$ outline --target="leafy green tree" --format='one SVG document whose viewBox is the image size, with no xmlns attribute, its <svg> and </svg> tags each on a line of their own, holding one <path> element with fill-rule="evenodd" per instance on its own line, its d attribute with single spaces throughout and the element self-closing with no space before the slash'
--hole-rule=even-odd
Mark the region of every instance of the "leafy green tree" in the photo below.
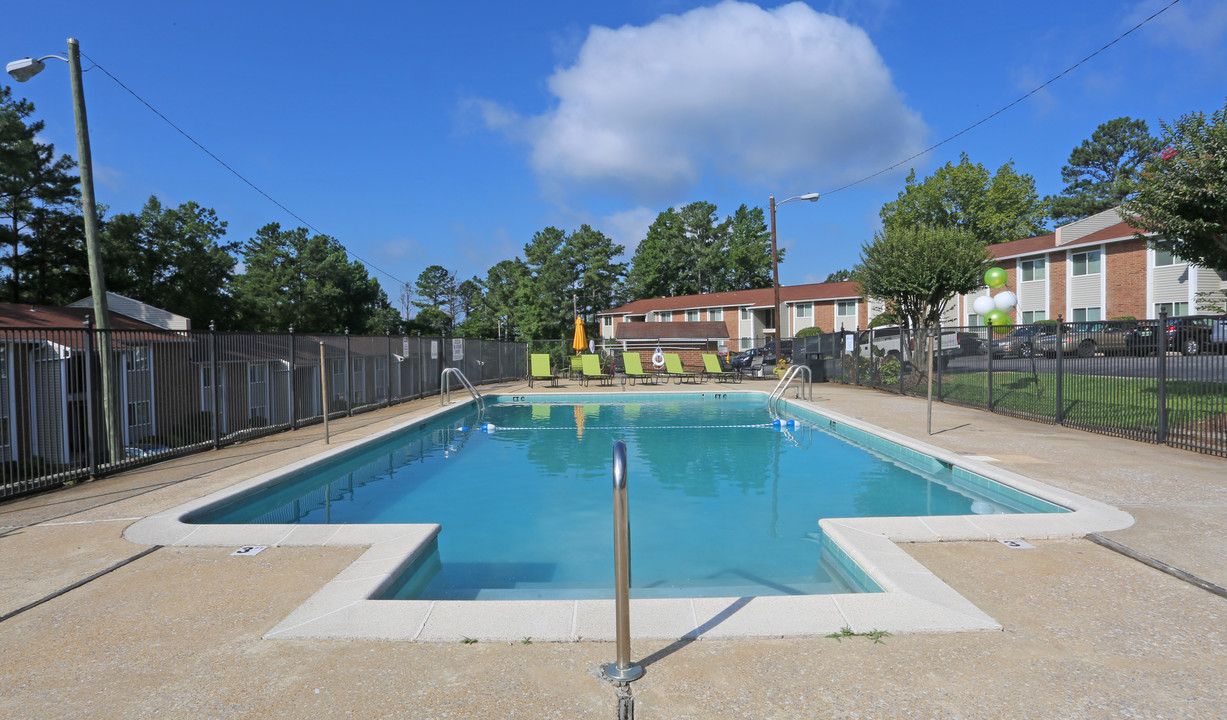
<svg viewBox="0 0 1227 720">
<path fill-rule="evenodd" d="M 1138 178 L 1139 169 L 1159 148 L 1159 141 L 1151 135 L 1145 121 L 1121 117 L 1100 125 L 1091 136 L 1072 151 L 1066 165 L 1061 170 L 1062 180 L 1067 184 L 1061 194 L 1047 199 L 1051 206 L 1053 220 L 1058 224 L 1066 224 L 1118 206 L 1131 194 Z"/>
<path fill-rule="evenodd" d="M 28 214 L 26 227 L 32 240 L 22 260 L 20 278 L 22 301 L 36 304 L 65 305 L 89 295 L 90 289 L 88 272 L 86 263 L 83 219 L 81 215 L 53 207 L 35 206 Z"/>
<path fill-rule="evenodd" d="M 570 286 L 564 289 L 564 301 L 568 294 L 577 300 L 579 314 L 593 319 L 596 313 L 607 309 L 617 304 L 621 297 L 627 264 L 615 262 L 615 258 L 623 253 L 624 247 L 585 223 L 577 230 L 566 236 L 561 253 L 565 272 L 570 272 Z"/>
<path fill-rule="evenodd" d="M 279 224 L 271 223 L 258 230 L 255 237 L 242 245 L 241 254 L 245 272 L 236 276 L 232 285 L 234 298 L 241 314 L 241 329 L 266 331 L 284 331 L 292 326 L 299 332 L 341 332 L 347 329 L 354 334 L 382 333 L 398 325 L 399 317 L 379 285 L 360 263 L 350 261 L 342 245 L 334 238 L 324 235 L 309 235 L 307 229 L 282 230 Z"/>
<path fill-rule="evenodd" d="M 843 269 L 830 273 L 823 282 L 830 283 L 847 281 L 852 279 L 852 271 L 847 269 Z"/>
<path fill-rule="evenodd" d="M 649 228 L 645 238 L 640 241 L 633 256 L 627 282 L 630 294 L 633 299 L 676 296 L 689 293 L 683 288 L 682 279 L 686 273 L 684 256 L 677 250 L 681 245 L 684 232 L 682 219 L 674 208 L 670 207 L 658 215 Z"/>
<path fill-rule="evenodd" d="M 487 337 L 524 338 L 518 333 L 519 311 L 516 298 L 522 284 L 529 280 L 529 270 L 521 259 L 502 260 L 490 268 L 483 283 L 485 290 L 475 314 L 481 324 L 481 333 Z"/>
<path fill-rule="evenodd" d="M 1042 234 L 1045 230 L 1045 221 L 1049 214 L 1047 204 L 1039 199 L 1032 176 L 1015 172 L 1012 162 L 1004 164 L 992 176 L 982 164 L 973 164 L 964 152 L 957 165 L 948 163 L 918 183 L 914 169 L 910 172 L 904 189 L 895 201 L 885 204 L 879 213 L 885 229 L 917 227 L 953 228 L 967 230 L 984 244 L 994 244 Z"/>
<path fill-rule="evenodd" d="M 56 156 L 53 144 L 39 142 L 38 135 L 43 131 L 44 122 L 29 120 L 35 106 L 26 100 L 13 100 L 10 87 L 0 85 L 0 242 L 8 253 L 0 260 L 6 269 L 10 287 L 9 299 L 13 302 L 22 302 L 22 287 L 31 286 L 37 299 L 51 297 L 58 288 L 38 283 L 56 281 L 45 272 L 56 260 L 63 260 L 62 245 L 72 242 L 67 233 L 72 224 L 67 216 L 75 216 L 80 223 L 78 177 L 70 172 L 75 166 L 75 161 L 67 155 Z M 30 276 L 23 264 L 23 249 L 38 249 L 43 240 L 54 243 L 61 257 L 50 251 L 35 262 L 37 274 Z M 36 233 L 42 231 L 55 234 L 42 239 Z M 79 252 L 84 256 L 83 225 Z"/>
<path fill-rule="evenodd" d="M 1173 124 L 1161 123 L 1163 134 L 1161 144 L 1165 149 L 1150 159 L 1141 172 L 1136 194 L 1125 200 L 1122 211 L 1141 232 L 1157 233 L 1161 238 L 1154 241 L 1183 259 L 1221 271 L 1227 271 L 1227 104 L 1207 117 L 1204 112 L 1194 112 L 1183 116 Z"/>
<path fill-rule="evenodd" d="M 445 334 L 451 331 L 455 326 L 458 313 L 458 286 L 455 272 L 438 265 L 431 265 L 424 269 L 419 275 L 415 283 L 415 288 L 420 299 L 412 303 L 423 311 L 430 309 L 437 310 L 438 313 L 428 313 L 429 325 L 435 333 Z"/>
<path fill-rule="evenodd" d="M 943 306 L 955 295 L 968 293 L 983 286 L 983 273 L 989 266 L 990 255 L 981 241 L 968 230 L 946 227 L 916 227 L 892 226 L 877 234 L 872 242 L 862 246 L 860 263 L 854 268 L 852 279 L 858 283 L 863 297 L 884 300 L 887 312 L 897 317 L 902 325 L 916 330 L 916 348 L 926 348 L 928 333 L 940 323 Z M 926 357 L 922 367 L 928 366 Z"/>
<path fill-rule="evenodd" d="M 233 299 L 227 291 L 234 276 L 236 261 L 231 253 L 238 249 L 238 242 L 223 242 L 227 223 L 218 219 L 214 211 L 190 201 L 173 208 L 164 207 L 155 196 L 150 196 L 139 214 L 121 214 L 108 219 L 104 225 L 102 249 L 108 290 L 190 318 L 195 327 L 204 327 L 213 321 L 220 327 L 237 329 Z"/>
<path fill-rule="evenodd" d="M 757 206 L 750 208 L 743 203 L 729 220 L 727 244 L 717 256 L 720 260 L 713 278 L 710 292 L 719 292 L 772 287 L 772 273 L 770 253 L 771 237 L 763 209 Z M 780 248 L 777 252 L 777 262 L 783 262 L 784 251 Z"/>
<path fill-rule="evenodd" d="M 670 208 L 659 214 L 635 251 L 627 281 L 629 295 L 633 298 L 666 297 L 766 287 L 771 286 L 770 236 L 761 208 L 741 206 L 733 216 L 719 221 L 715 204 L 700 201 L 688 204 L 679 210 Z"/>
</svg>

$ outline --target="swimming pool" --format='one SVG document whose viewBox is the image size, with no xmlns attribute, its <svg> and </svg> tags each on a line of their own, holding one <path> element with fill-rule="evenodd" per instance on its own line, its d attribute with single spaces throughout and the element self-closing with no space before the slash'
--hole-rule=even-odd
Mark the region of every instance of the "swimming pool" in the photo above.
<svg viewBox="0 0 1227 720">
<path fill-rule="evenodd" d="M 627 441 L 632 533 L 632 594 L 638 598 L 756 596 L 880 592 L 879 586 L 820 533 L 819 519 L 838 517 L 950 516 L 1065 511 L 1055 505 L 799 409 L 773 418 L 759 394 L 657 394 L 613 401 L 599 396 L 494 399 L 481 414 L 470 408 L 449 413 L 191 518 L 192 522 L 212 524 L 259 523 L 289 524 L 438 523 L 443 527 L 435 542 L 380 594 L 386 599 L 479 600 L 611 598 L 610 448 L 616 439 Z"/>
<path fill-rule="evenodd" d="M 822 397 L 813 402 L 785 400 L 788 409 L 831 432 L 857 439 L 902 461 L 947 467 L 969 484 L 992 482 L 1024 498 L 1033 496 L 1066 508 L 1069 512 L 823 519 L 818 522 L 823 544 L 880 587 L 883 592 L 714 598 L 672 597 L 631 599 L 631 625 L 634 638 L 815 637 L 849 628 L 854 631 L 927 632 L 1000 631 L 1000 624 L 914 559 L 899 543 L 1072 538 L 1129 527 L 1133 517 L 1118 509 L 1001 467 L 994 457 L 936 447 L 914 437 L 872 425 L 833 408 Z M 148 546 L 213 548 L 244 563 L 248 548 L 268 547 L 275 552 L 258 555 L 262 564 L 276 566 L 281 549 L 361 548 L 354 561 L 266 633 L 267 638 L 362 638 L 424 642 L 455 642 L 463 637 L 514 642 L 530 637 L 535 641 L 614 640 L 613 599 L 525 600 L 379 600 L 408 568 L 428 555 L 441 527 L 435 523 L 327 524 L 284 523 L 202 525 L 190 521 L 244 496 L 265 491 L 322 465 L 337 462 L 404 431 L 451 416 L 458 408 L 419 403 L 400 409 L 353 440 L 329 446 L 309 441 L 288 452 L 256 453 L 242 464 L 204 474 L 201 479 L 219 489 L 133 522 L 124 531 L 125 539 Z M 501 396 L 510 403 L 560 398 L 555 391 Z M 639 397 L 652 389 L 614 389 L 604 397 Z M 746 388 L 727 392 L 766 401 L 766 392 Z M 705 396 L 711 388 L 700 386 L 680 391 Z M 603 476 L 607 499 L 612 500 L 608 474 Z M 630 477 L 632 504 L 636 486 Z M 612 537 L 612 523 L 603 531 Z"/>
</svg>

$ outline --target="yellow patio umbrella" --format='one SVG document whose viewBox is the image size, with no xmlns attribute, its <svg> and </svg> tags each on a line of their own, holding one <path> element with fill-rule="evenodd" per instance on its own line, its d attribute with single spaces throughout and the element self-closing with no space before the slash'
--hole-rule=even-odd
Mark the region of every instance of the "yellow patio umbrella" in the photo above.
<svg viewBox="0 0 1227 720">
<path fill-rule="evenodd" d="M 575 322 L 575 332 L 572 346 L 577 355 L 582 353 L 588 346 L 588 342 L 585 329 L 583 324 L 582 317 L 577 315 Z"/>
</svg>

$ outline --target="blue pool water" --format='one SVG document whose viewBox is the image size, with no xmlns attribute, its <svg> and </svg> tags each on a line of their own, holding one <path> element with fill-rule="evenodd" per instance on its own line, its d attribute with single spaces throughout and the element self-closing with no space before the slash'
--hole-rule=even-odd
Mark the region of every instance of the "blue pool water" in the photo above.
<svg viewBox="0 0 1227 720">
<path fill-rule="evenodd" d="M 787 415 L 775 426 L 761 395 L 637 395 L 630 403 L 589 396 L 557 397 L 537 402 L 494 399 L 480 417 L 472 407 L 451 413 L 192 519 L 196 523 L 438 523 L 443 527 L 434 547 L 390 588 L 384 597 L 429 599 L 612 598 L 612 443 L 619 438 L 627 443 L 632 549 L 632 597 L 746 596 L 877 591 L 870 580 L 821 537 L 817 522 L 822 517 L 941 515 L 1060 511 L 1057 507 L 870 436 L 846 439 L 862 431 L 838 427 L 819 416 Z"/>
</svg>

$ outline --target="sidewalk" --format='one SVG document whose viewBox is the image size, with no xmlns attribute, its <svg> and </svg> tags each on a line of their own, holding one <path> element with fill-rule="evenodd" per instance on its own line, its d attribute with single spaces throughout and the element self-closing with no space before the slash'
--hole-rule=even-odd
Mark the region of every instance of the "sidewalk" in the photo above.
<svg viewBox="0 0 1227 720">
<path fill-rule="evenodd" d="M 0 623 L 0 716 L 15 718 L 617 717 L 618 693 L 598 675 L 600 666 L 615 659 L 611 642 L 438 644 L 367 641 L 263 640 L 264 634 L 362 553 L 358 548 L 271 547 L 255 557 L 232 557 L 233 548 L 161 548 Z M 1005 627 L 1003 632 L 892 636 L 877 645 L 865 637 L 633 643 L 632 653 L 648 670 L 631 688 L 637 718 L 1219 718 L 1227 696 L 1227 600 L 1086 540 L 1036 541 L 1033 550 L 1013 550 L 999 543 L 935 543 L 906 545 L 907 551 Z M 1004 467 L 1127 510 L 1138 522 L 1109 538 L 1220 586 L 1227 586 L 1227 460 L 937 404 L 933 412 L 934 436 L 925 436 L 925 402 L 869 390 L 826 384 L 814 386 L 814 403 L 963 454 L 992 456 Z M 317 425 L 0 506 L 0 615 L 7 614 L 148 550 L 122 539 L 123 528 L 141 518 L 322 449 L 322 427 Z M 334 445 L 438 406 L 437 397 L 332 423 Z M 553 393 L 651 391 L 658 388 L 584 388 L 572 381 Z M 523 383 L 481 390 L 507 393 L 528 390 Z M 769 384 L 747 382 L 727 390 L 770 389 Z"/>
</svg>

